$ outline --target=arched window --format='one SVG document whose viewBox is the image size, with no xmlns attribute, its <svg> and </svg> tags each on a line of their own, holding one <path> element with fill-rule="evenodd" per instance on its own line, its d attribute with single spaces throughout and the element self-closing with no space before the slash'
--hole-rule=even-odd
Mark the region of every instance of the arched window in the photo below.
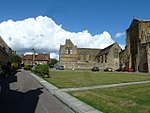
<svg viewBox="0 0 150 113">
<path fill-rule="evenodd" d="M 118 49 L 114 49 L 114 58 L 118 58 L 119 56 L 119 54 Z"/>
</svg>

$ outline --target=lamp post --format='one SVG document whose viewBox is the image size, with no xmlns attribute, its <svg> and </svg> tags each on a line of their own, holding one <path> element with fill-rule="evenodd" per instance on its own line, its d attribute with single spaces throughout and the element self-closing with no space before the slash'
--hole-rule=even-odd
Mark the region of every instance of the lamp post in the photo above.
<svg viewBox="0 0 150 113">
<path fill-rule="evenodd" d="M 36 49 L 32 48 L 33 52 L 32 59 L 32 67 L 34 65 L 35 55 L 35 50 Z"/>
</svg>

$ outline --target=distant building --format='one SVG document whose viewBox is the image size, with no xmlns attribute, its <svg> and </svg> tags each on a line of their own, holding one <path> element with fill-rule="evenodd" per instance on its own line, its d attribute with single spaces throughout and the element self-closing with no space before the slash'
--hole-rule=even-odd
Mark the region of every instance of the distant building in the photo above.
<svg viewBox="0 0 150 113">
<path fill-rule="evenodd" d="M 7 62 L 11 62 L 12 54 L 12 50 L 5 42 L 0 35 L 0 65 L 3 65 L 9 63 Z"/>
<path fill-rule="evenodd" d="M 67 39 L 65 45 L 60 45 L 59 58 L 60 64 L 64 66 L 65 68 L 70 69 L 90 69 L 94 66 L 98 66 L 100 69 L 104 69 L 108 67 L 111 67 L 115 69 L 119 67 L 119 53 L 121 50 L 120 46 L 116 43 L 113 44 L 107 48 L 103 49 L 84 48 L 77 48 L 77 46 L 72 43 L 70 39 Z"/>
<path fill-rule="evenodd" d="M 143 72 L 150 72 L 150 21 L 142 20 L 133 19 L 129 27 L 126 31 L 127 38 L 126 39 L 126 46 L 125 50 L 120 53 L 120 61 L 121 65 L 130 68 L 132 68 L 136 71 Z"/>
<path fill-rule="evenodd" d="M 48 54 L 38 54 L 35 58 L 34 62 L 36 63 L 34 64 L 48 64 L 50 60 L 50 55 Z"/>
<path fill-rule="evenodd" d="M 38 53 L 40 54 L 32 55 L 26 55 L 22 57 L 22 63 L 30 65 L 41 64 L 48 64 L 50 60 L 50 55 L 48 54 L 44 54 Z"/>
<path fill-rule="evenodd" d="M 33 55 L 26 55 L 22 57 L 22 64 L 34 65 L 33 64 Z"/>
</svg>

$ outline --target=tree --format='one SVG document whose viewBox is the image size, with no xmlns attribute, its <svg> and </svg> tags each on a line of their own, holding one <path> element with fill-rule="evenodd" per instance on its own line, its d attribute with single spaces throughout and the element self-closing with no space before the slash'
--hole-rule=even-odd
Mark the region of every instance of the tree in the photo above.
<svg viewBox="0 0 150 113">
<path fill-rule="evenodd" d="M 50 66 L 54 66 L 58 61 L 57 59 L 51 59 Z"/>
<path fill-rule="evenodd" d="M 12 58 L 12 66 L 16 68 L 19 68 L 21 61 L 21 57 L 17 55 L 13 55 Z"/>
</svg>

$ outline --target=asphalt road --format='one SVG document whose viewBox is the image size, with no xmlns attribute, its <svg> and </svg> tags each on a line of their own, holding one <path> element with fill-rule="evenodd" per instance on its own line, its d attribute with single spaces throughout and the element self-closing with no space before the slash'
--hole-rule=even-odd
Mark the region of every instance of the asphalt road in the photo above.
<svg viewBox="0 0 150 113">
<path fill-rule="evenodd" d="M 0 113 L 73 113 L 71 110 L 62 103 L 55 97 L 50 93 L 40 84 L 31 76 L 30 76 L 29 72 L 22 70 L 21 71 L 14 73 L 15 74 L 8 77 L 8 78 L 1 83 L 2 89 L 2 91 L 0 95 Z"/>
</svg>

